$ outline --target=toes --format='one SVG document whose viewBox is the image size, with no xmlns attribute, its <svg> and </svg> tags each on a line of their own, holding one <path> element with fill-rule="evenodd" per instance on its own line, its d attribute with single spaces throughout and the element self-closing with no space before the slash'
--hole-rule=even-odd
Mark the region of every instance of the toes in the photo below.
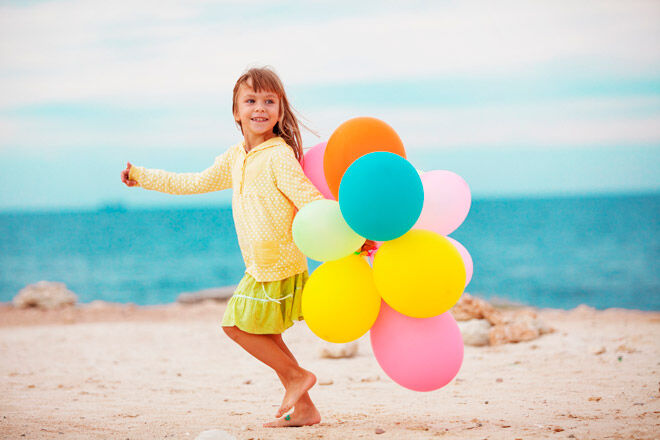
<svg viewBox="0 0 660 440">
<path fill-rule="evenodd" d="M 321 419 L 317 411 L 315 414 L 304 414 L 295 416 L 294 413 L 290 415 L 293 416 L 288 419 L 286 417 L 282 418 L 279 418 L 274 421 L 263 424 L 263 427 L 272 428 L 294 427 L 305 426 L 309 426 L 320 423 Z"/>
<path fill-rule="evenodd" d="M 287 421 L 284 420 L 286 419 L 277 419 L 277 420 L 270 422 L 265 423 L 264 422 L 263 427 L 272 428 L 284 427 L 291 426 L 291 422 Z"/>
</svg>

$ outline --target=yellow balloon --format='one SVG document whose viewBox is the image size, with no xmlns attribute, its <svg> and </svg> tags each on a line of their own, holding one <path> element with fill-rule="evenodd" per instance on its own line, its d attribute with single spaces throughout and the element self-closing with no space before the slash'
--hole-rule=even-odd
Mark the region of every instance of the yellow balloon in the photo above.
<svg viewBox="0 0 660 440">
<path fill-rule="evenodd" d="M 302 299 L 302 310 L 305 321 L 311 330 L 319 337 L 329 342 L 342 343 L 353 341 L 364 335 L 373 325 L 379 313 L 381 298 L 374 283 L 373 270 L 363 257 L 353 254 L 341 259 L 327 262 L 318 267 L 311 275 L 304 288 Z"/>
<path fill-rule="evenodd" d="M 450 309 L 459 299 L 465 286 L 466 272 L 462 259 L 458 251 L 448 239 L 432 231 L 413 229 L 397 239 L 385 242 L 376 253 L 374 261 L 374 276 L 377 288 L 387 304 L 402 314 L 417 318 L 427 318 L 439 315 Z"/>
</svg>

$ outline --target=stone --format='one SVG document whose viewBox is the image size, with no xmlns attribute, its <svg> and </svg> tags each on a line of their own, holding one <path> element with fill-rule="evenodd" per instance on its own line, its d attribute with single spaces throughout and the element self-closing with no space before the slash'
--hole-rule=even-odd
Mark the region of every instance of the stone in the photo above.
<svg viewBox="0 0 660 440">
<path fill-rule="evenodd" d="M 593 307 L 583 304 L 578 305 L 578 306 L 571 310 L 571 313 L 580 316 L 590 316 L 596 313 L 596 309 Z"/>
<path fill-rule="evenodd" d="M 454 307 L 450 311 L 451 313 L 457 321 L 467 321 L 473 319 L 487 319 L 491 324 L 496 325 L 501 324 L 504 320 L 502 312 L 496 309 L 486 301 L 480 298 L 474 297 L 467 293 L 464 293 Z"/>
<path fill-rule="evenodd" d="M 515 323 L 517 324 L 511 324 L 494 326 L 491 330 L 489 336 L 490 345 L 499 345 L 509 343 L 513 343 L 532 340 L 538 338 L 539 334 L 538 330 L 531 328 L 525 324 Z"/>
<path fill-rule="evenodd" d="M 18 294 L 14 297 L 12 302 L 15 307 L 22 308 L 35 307 L 45 309 L 53 309 L 75 305 L 77 301 L 77 295 L 67 289 L 65 284 L 60 282 L 40 281 L 37 283 L 29 285 L 20 290 Z"/>
<path fill-rule="evenodd" d="M 490 345 L 498 345 L 506 343 L 514 343 L 528 341 L 538 338 L 541 335 L 554 332 L 554 329 L 550 327 L 540 320 L 537 313 L 531 309 L 522 309 L 502 316 L 502 320 L 491 328 L 489 337 L 490 341 Z"/>
<path fill-rule="evenodd" d="M 630 353 L 628 354 L 639 352 L 637 351 L 640 351 L 633 347 L 631 347 L 625 344 L 621 344 L 623 345 L 619 345 L 616 349 L 616 352 L 621 352 Z"/>
<path fill-rule="evenodd" d="M 320 354 L 320 358 L 329 358 L 333 359 L 344 358 L 349 358 L 353 357 L 357 354 L 358 350 L 358 344 L 357 341 L 345 344 L 338 344 L 328 343 L 321 349 Z"/>
<path fill-rule="evenodd" d="M 529 321 L 517 321 L 495 326 L 489 331 L 489 337 L 490 345 L 499 345 L 507 343 L 513 343 L 533 340 L 540 336 L 539 328 Z"/>
<path fill-rule="evenodd" d="M 232 296 L 237 286 L 225 286 L 225 287 L 206 289 L 195 292 L 185 292 L 180 294 L 177 298 L 177 302 L 183 304 L 193 304 L 203 302 L 207 300 L 220 301 L 226 301 Z"/>
<path fill-rule="evenodd" d="M 108 302 L 101 300 L 95 300 L 85 305 L 87 310 L 104 310 L 110 307 L 112 307 L 112 304 Z"/>
<path fill-rule="evenodd" d="M 476 346 L 484 346 L 489 344 L 490 339 L 490 330 L 492 326 L 488 320 L 484 319 L 472 319 L 468 321 L 459 321 L 457 322 L 462 335 L 463 341 L 465 345 Z"/>
<path fill-rule="evenodd" d="M 538 314 L 532 308 L 522 308 L 518 305 L 512 306 L 505 310 L 498 309 L 485 300 L 464 293 L 458 302 L 450 311 L 458 323 L 466 345 L 482 346 L 487 345 L 498 345 L 506 343 L 513 343 L 533 340 L 546 333 L 555 331 L 538 318 Z M 488 333 L 488 342 L 485 341 L 486 337 L 484 331 Z"/>
<path fill-rule="evenodd" d="M 237 440 L 237 438 L 228 432 L 223 430 L 217 429 L 213 429 L 215 430 L 210 430 L 204 431 L 197 436 L 194 440 Z"/>
<path fill-rule="evenodd" d="M 372 382 L 380 381 L 380 376 L 376 375 L 377 376 L 371 376 L 362 378 L 361 381 L 361 382 L 365 383 Z"/>
</svg>

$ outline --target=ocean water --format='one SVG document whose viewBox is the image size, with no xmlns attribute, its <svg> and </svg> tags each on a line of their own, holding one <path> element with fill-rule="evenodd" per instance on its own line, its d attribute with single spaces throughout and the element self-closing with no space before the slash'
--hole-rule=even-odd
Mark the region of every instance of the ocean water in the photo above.
<svg viewBox="0 0 660 440">
<path fill-rule="evenodd" d="M 468 249 L 474 260 L 474 277 L 465 291 L 488 298 L 494 297 L 541 307 L 572 308 L 582 303 L 598 308 L 618 307 L 660 311 L 660 193 L 655 195 L 527 199 L 475 200 L 465 223 L 451 235 Z M 0 302 L 10 301 L 23 286 L 41 280 L 62 281 L 85 302 L 96 300 L 142 304 L 172 303 L 180 293 L 238 283 L 244 269 L 229 207 L 136 210 L 110 209 L 74 212 L 0 212 Z M 319 264 L 311 262 L 312 269 Z"/>
</svg>

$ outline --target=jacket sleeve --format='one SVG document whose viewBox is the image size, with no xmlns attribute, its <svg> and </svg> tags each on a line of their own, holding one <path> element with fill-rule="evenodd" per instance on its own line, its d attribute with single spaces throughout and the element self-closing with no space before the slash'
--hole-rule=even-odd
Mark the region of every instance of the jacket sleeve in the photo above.
<svg viewBox="0 0 660 440">
<path fill-rule="evenodd" d="M 145 189 L 157 191 L 170 194 L 180 195 L 205 193 L 215 191 L 231 188 L 232 184 L 231 173 L 235 148 L 231 148 L 224 153 L 216 158 L 213 165 L 202 172 L 194 173 L 177 173 L 156 169 L 148 169 L 136 166 L 131 167 L 128 178 L 137 181 L 139 186 Z"/>
<path fill-rule="evenodd" d="M 304 173 L 302 167 L 295 157 L 291 148 L 287 146 L 272 156 L 270 165 L 273 173 L 277 188 L 295 205 L 298 210 L 311 201 L 324 199 L 324 197 L 311 182 Z"/>
</svg>

